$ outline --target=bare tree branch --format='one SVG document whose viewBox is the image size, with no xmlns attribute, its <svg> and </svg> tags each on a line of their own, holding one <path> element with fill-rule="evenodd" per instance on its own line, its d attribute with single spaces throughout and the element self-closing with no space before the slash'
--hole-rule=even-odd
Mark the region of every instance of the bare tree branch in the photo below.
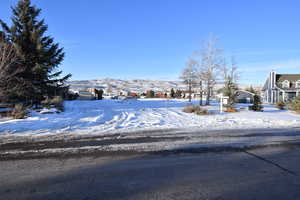
<svg viewBox="0 0 300 200">
<path fill-rule="evenodd" d="M 216 82 L 219 75 L 222 67 L 224 63 L 223 52 L 223 50 L 217 47 L 218 40 L 212 35 L 210 35 L 208 39 L 209 40 L 204 41 L 202 50 L 201 50 L 199 55 L 200 59 L 199 72 L 199 78 L 203 81 L 205 86 L 206 86 L 206 104 L 208 105 L 210 102 L 210 98 L 212 95 L 213 88 L 214 88 L 217 82 Z"/>
<path fill-rule="evenodd" d="M 198 73 L 197 68 L 198 64 L 197 61 L 191 58 L 190 57 L 186 64 L 186 66 L 183 70 L 182 75 L 181 73 L 180 80 L 181 78 L 186 85 L 187 83 L 189 96 L 189 100 L 191 103 L 191 96 L 193 87 L 196 85 L 198 78 Z"/>
</svg>

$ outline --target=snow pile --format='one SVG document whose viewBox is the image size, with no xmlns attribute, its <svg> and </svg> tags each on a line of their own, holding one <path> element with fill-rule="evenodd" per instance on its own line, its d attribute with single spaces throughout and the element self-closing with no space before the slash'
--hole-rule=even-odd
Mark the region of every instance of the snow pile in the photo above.
<svg viewBox="0 0 300 200">
<path fill-rule="evenodd" d="M 40 111 L 38 112 L 41 114 L 51 114 L 58 113 L 61 112 L 57 109 L 55 108 L 51 108 L 47 109 L 49 108 L 44 108 Z"/>
<path fill-rule="evenodd" d="M 68 134 L 106 134 L 114 132 L 121 132 L 152 129 L 179 128 L 186 128 L 200 130 L 229 129 L 271 128 L 300 127 L 300 116 L 287 111 L 282 111 L 278 110 L 272 106 L 265 106 L 264 112 L 252 112 L 245 109 L 238 113 L 231 113 L 217 114 L 219 108 L 217 104 L 206 107 L 209 111 L 217 113 L 213 115 L 201 116 L 182 112 L 183 107 L 189 103 L 185 100 L 146 99 L 140 99 L 138 100 L 124 100 L 80 101 L 69 101 L 65 102 L 65 111 L 61 113 L 51 112 L 51 114 L 43 114 L 36 112 L 31 112 L 30 116 L 26 119 L 18 120 L 0 120 L 0 135 L 15 134 L 19 135 Z M 248 107 L 242 104 L 238 107 Z"/>
</svg>

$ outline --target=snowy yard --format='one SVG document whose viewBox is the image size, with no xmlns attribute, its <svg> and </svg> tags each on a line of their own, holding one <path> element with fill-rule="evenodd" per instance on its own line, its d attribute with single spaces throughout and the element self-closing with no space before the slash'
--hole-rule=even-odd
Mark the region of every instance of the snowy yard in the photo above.
<svg viewBox="0 0 300 200">
<path fill-rule="evenodd" d="M 180 100 L 144 99 L 138 100 L 114 100 L 92 101 L 69 101 L 65 102 L 65 112 L 58 114 L 42 114 L 35 112 L 31 112 L 30 116 L 26 119 L 20 120 L 0 120 L 0 135 L 34 135 L 57 134 L 107 134 L 116 132 L 124 132 L 150 129 L 185 128 L 200 130 L 237 129 L 262 128 L 300 127 L 300 115 L 294 114 L 288 111 L 281 111 L 269 105 L 264 106 L 264 112 L 256 112 L 248 111 L 243 109 L 237 113 L 230 113 L 218 114 L 219 107 L 216 103 L 206 108 L 216 113 L 208 116 L 199 116 L 192 114 L 182 112 L 183 107 L 189 102 Z M 240 108 L 248 106 L 240 104 Z M 192 102 L 196 104 L 199 102 Z"/>
</svg>

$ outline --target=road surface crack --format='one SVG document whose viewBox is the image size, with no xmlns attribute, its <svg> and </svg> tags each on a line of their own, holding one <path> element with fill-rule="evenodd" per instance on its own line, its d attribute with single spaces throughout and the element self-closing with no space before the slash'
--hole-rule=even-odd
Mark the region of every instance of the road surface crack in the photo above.
<svg viewBox="0 0 300 200">
<path fill-rule="evenodd" d="M 284 172 L 288 172 L 286 173 L 296 176 L 298 175 L 294 172 L 274 162 L 265 158 L 255 154 L 247 151 L 242 151 L 245 153 L 256 158 L 272 165 L 284 171 Z"/>
</svg>

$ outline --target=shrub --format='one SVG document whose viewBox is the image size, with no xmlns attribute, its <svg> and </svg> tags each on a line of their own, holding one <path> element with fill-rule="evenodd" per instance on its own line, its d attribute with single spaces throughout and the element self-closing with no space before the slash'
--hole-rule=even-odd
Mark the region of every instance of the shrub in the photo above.
<svg viewBox="0 0 300 200">
<path fill-rule="evenodd" d="M 253 105 L 248 107 L 250 108 L 248 109 L 255 111 L 263 111 L 263 106 L 261 104 L 260 96 L 256 94 L 253 96 Z"/>
<path fill-rule="evenodd" d="M 278 108 L 280 110 L 284 110 L 286 106 L 285 102 L 281 101 L 276 104 L 276 108 Z"/>
<path fill-rule="evenodd" d="M 201 108 L 200 106 L 195 106 L 190 104 L 186 106 L 183 110 L 183 112 L 190 113 L 194 113 L 198 115 L 205 115 L 209 114 L 208 110 L 206 109 Z"/>
<path fill-rule="evenodd" d="M 47 98 L 43 101 L 41 102 L 44 107 L 47 108 L 51 108 L 52 105 L 54 107 L 61 111 L 65 110 L 64 109 L 64 102 L 63 98 L 59 96 L 56 96 L 52 98 Z"/>
<path fill-rule="evenodd" d="M 195 114 L 200 115 L 208 115 L 209 113 L 207 109 L 204 109 L 198 106 L 199 110 L 198 108 L 195 112 Z"/>
<path fill-rule="evenodd" d="M 238 92 L 238 88 L 236 84 L 234 83 L 232 78 L 228 77 L 226 81 L 225 82 L 225 86 L 222 90 L 224 96 L 228 96 L 227 104 L 224 105 L 224 107 L 226 107 L 229 113 L 229 111 L 231 111 L 235 110 L 234 108 L 235 102 L 236 104 L 236 99 L 238 95 L 237 90 Z"/>
<path fill-rule="evenodd" d="M 16 104 L 14 108 L 11 113 L 11 116 L 15 119 L 24 119 L 27 114 L 27 110 L 25 106 L 22 104 Z"/>
<path fill-rule="evenodd" d="M 234 112 L 238 112 L 238 110 L 234 108 L 226 108 L 225 112 L 229 112 L 233 113 Z"/>
<path fill-rule="evenodd" d="M 190 105 L 185 106 L 183 110 L 183 112 L 190 113 L 196 112 L 195 111 L 195 106 L 188 104 Z"/>
<path fill-rule="evenodd" d="M 298 96 L 292 100 L 288 105 L 288 108 L 293 111 L 294 111 L 299 114 L 300 114 L 300 96 Z"/>
</svg>

